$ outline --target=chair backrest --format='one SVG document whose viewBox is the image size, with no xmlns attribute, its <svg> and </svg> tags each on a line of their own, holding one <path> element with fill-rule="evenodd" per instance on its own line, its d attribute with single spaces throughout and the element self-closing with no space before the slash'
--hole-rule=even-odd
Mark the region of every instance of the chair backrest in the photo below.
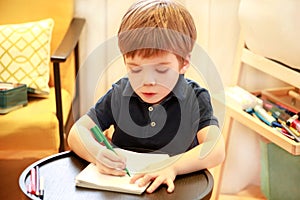
<svg viewBox="0 0 300 200">
<path fill-rule="evenodd" d="M 66 32 L 69 25 L 73 17 L 74 11 L 74 0 L 14 0 L 0 0 L 0 24 L 15 24 L 36 21 L 48 18 L 52 18 L 55 22 L 52 36 L 51 47 L 51 52 L 53 52 L 58 46 L 63 37 Z M 74 84 L 70 82 L 74 74 L 73 67 L 67 67 L 61 66 L 62 83 L 62 87 L 67 89 L 70 93 L 73 90 Z M 54 85 L 52 66 L 50 68 L 51 73 L 50 76 L 49 87 Z M 62 64 L 64 65 L 70 65 L 74 61 L 71 59 Z"/>
</svg>

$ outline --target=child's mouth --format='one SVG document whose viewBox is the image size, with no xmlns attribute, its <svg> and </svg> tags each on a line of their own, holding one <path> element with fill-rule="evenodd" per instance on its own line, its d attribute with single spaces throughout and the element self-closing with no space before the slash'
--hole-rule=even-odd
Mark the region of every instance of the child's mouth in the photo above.
<svg viewBox="0 0 300 200">
<path fill-rule="evenodd" d="M 156 94 L 154 93 L 150 93 L 146 92 L 148 93 L 142 93 L 145 97 L 150 98 L 154 96 Z"/>
</svg>

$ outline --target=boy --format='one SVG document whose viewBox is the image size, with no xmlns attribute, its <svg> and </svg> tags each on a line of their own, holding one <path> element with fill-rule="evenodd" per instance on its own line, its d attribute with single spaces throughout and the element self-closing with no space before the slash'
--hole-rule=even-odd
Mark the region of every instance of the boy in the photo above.
<svg viewBox="0 0 300 200">
<path fill-rule="evenodd" d="M 225 155 L 223 138 L 220 134 L 217 119 L 213 116 L 213 112 L 208 91 L 190 80 L 186 80 L 183 76 L 190 64 L 190 55 L 196 39 L 196 29 L 192 18 L 188 11 L 181 5 L 173 1 L 167 0 L 144 0 L 134 3 L 123 17 L 118 34 L 119 45 L 129 77 L 120 79 L 92 108 L 73 125 L 68 137 L 68 142 L 72 150 L 80 156 L 90 162 L 95 163 L 100 173 L 122 176 L 126 175 L 126 159 L 120 154 L 116 154 L 97 143 L 89 130 L 97 124 L 103 131 L 114 125 L 114 132 L 111 139 L 113 144 L 120 148 L 141 152 L 160 152 L 167 153 L 176 159 L 165 167 L 153 172 L 136 175 L 131 179 L 131 183 L 135 183 L 139 179 L 138 184 L 142 186 L 152 181 L 146 192 L 152 193 L 162 184 L 166 184 L 168 192 L 174 192 L 174 181 L 177 175 L 184 174 L 218 165 L 223 161 Z"/>
</svg>

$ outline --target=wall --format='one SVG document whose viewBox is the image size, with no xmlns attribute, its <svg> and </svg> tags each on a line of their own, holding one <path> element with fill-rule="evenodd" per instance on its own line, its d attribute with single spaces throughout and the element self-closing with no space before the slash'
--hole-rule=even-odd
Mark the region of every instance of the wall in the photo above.
<svg viewBox="0 0 300 200">
<path fill-rule="evenodd" d="M 84 34 L 80 45 L 82 65 L 84 69 L 80 72 L 81 102 L 80 114 L 84 114 L 93 104 L 98 95 L 104 91 L 98 92 L 101 88 L 95 88 L 94 83 L 99 83 L 99 67 L 107 62 L 106 58 L 98 59 L 93 57 L 93 53 L 104 47 L 104 42 L 116 35 L 121 18 L 133 0 L 120 1 L 114 0 L 76 0 L 76 8 L 75 12 L 77 16 L 86 18 L 87 22 Z M 235 49 L 239 33 L 239 26 L 237 18 L 239 0 L 180 0 L 190 11 L 193 16 L 197 26 L 198 34 L 197 44 L 204 48 L 211 58 L 215 65 L 225 87 L 231 84 L 232 67 L 234 60 Z M 235 130 L 232 135 L 234 139 L 231 142 L 227 158 L 224 178 L 222 192 L 229 193 L 234 193 L 251 183 L 258 184 L 259 162 L 259 155 L 256 136 L 251 132 L 244 129 L 241 125 L 237 124 Z M 107 77 L 103 77 L 100 73 L 102 90 L 106 90 L 109 85 L 107 83 Z M 93 68 L 86 69 L 88 64 L 94 62 L 100 62 Z M 121 66 L 122 62 L 113 60 L 116 64 Z M 116 69 L 109 71 L 109 74 L 114 74 Z"/>
<path fill-rule="evenodd" d="M 230 67 L 233 65 L 235 49 L 236 44 L 239 31 L 239 27 L 237 19 L 237 12 L 239 0 L 197 0 L 180 0 L 190 11 L 194 18 L 197 28 L 198 33 L 197 44 L 204 48 L 215 64 L 220 75 L 224 85 L 229 85 L 232 72 Z M 107 40 L 116 35 L 122 16 L 134 0 L 119 1 L 115 0 L 76 0 L 76 6 L 75 10 L 76 16 L 86 18 L 87 22 L 85 30 L 81 42 L 81 59 L 83 65 L 85 60 L 100 46 Z M 85 81 L 87 77 L 83 76 L 81 84 L 82 92 L 83 94 L 81 100 L 82 105 L 80 110 L 83 115 L 93 103 L 93 102 L 86 98 L 86 94 L 90 93 L 89 89 L 89 84 Z"/>
</svg>

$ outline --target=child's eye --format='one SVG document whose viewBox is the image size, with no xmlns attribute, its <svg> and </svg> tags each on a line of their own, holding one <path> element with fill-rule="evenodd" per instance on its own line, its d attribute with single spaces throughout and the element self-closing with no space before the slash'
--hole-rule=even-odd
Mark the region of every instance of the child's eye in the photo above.
<svg viewBox="0 0 300 200">
<path fill-rule="evenodd" d="M 131 67 L 130 70 L 132 73 L 138 73 L 142 71 L 142 67 Z"/>
<path fill-rule="evenodd" d="M 161 67 L 154 69 L 159 73 L 165 73 L 170 69 L 167 67 Z"/>
</svg>

